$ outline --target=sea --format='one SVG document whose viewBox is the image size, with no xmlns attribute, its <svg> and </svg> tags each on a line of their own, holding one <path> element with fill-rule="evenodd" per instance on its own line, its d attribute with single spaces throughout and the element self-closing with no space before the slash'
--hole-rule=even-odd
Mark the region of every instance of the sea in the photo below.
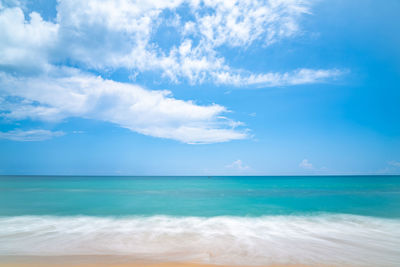
<svg viewBox="0 0 400 267">
<path fill-rule="evenodd" d="M 84 256 L 104 256 L 127 257 L 144 261 L 196 262 L 209 264 L 259 266 L 278 264 L 342 266 L 400 267 L 400 176 L 219 176 L 184 177 L 180 176 L 132 176 L 0 176 L 0 262 L 11 257 Z"/>
</svg>

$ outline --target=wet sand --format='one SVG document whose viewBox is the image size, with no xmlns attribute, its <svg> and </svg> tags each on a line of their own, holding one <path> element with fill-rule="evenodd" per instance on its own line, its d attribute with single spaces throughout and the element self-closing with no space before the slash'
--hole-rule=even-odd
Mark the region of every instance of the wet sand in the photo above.
<svg viewBox="0 0 400 267">
<path fill-rule="evenodd" d="M 194 263 L 137 263 L 115 264 L 106 263 L 86 264 L 78 264 L 56 263 L 0 263 L 0 267 L 232 267 L 232 266 L 220 265 L 192 264 Z M 270 265 L 262 267 L 310 267 L 312 266 L 298 265 Z M 245 266 L 233 266 L 234 267 L 247 267 Z"/>
<path fill-rule="evenodd" d="M 225 265 L 193 263 L 173 262 L 166 262 L 155 260 L 154 262 L 142 261 L 128 257 L 114 256 L 40 256 L 4 256 L 0 258 L 0 267 L 254 267 L 256 266 L 236 265 Z M 297 264 L 293 265 L 271 264 L 273 265 L 257 266 L 255 267 L 333 267 L 335 266 L 322 265 L 299 265 Z"/>
</svg>

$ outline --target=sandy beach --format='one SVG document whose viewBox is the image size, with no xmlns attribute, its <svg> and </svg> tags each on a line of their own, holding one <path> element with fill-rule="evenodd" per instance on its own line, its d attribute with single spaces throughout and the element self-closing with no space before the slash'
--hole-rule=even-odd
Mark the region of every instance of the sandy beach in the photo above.
<svg viewBox="0 0 400 267">
<path fill-rule="evenodd" d="M 0 267 L 230 267 L 232 266 L 214 265 L 201 264 L 187 263 L 136 263 L 114 264 L 103 263 L 89 264 L 71 264 L 55 263 L 57 264 L 51 263 L 0 263 Z M 300 265 L 269 265 L 263 267 L 310 267 L 312 266 Z M 248 267 L 246 266 L 234 266 L 237 267 Z"/>
<path fill-rule="evenodd" d="M 156 260 L 152 261 L 146 261 L 130 258 L 132 257 L 108 256 L 30 256 L 19 256 L 17 257 L 11 256 L 0 258 L 0 267 L 251 267 L 255 265 L 246 265 L 214 264 L 195 263 L 187 262 L 168 262 Z M 321 265 L 284 264 L 270 264 L 268 265 L 256 265 L 259 267 L 333 267 L 335 266 Z"/>
<path fill-rule="evenodd" d="M 254 267 L 254 265 L 248 264 L 250 265 L 212 264 L 185 262 L 167 262 L 158 260 L 148 261 L 134 259 L 130 257 L 110 256 L 78 256 L 20 256 L 16 257 L 12 256 L 4 257 L 0 257 L 0 267 Z M 292 264 L 270 264 L 266 265 L 257 265 L 257 267 L 336 267 L 338 266 L 324 265 L 314 265 Z"/>
</svg>

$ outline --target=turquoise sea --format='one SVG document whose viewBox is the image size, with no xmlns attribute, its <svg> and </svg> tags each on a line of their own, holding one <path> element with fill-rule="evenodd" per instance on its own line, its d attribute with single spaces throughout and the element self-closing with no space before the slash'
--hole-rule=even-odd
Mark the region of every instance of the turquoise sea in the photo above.
<svg viewBox="0 0 400 267">
<path fill-rule="evenodd" d="M 363 266 L 400 266 L 400 176 L 308 176 L 248 177 L 242 176 L 206 177 L 169 177 L 33 176 L 0 176 L 0 257 L 17 256 L 111 255 L 127 255 L 141 259 L 152 259 L 227 264 L 265 265 L 275 263 L 288 264 L 321 264 Z"/>
</svg>

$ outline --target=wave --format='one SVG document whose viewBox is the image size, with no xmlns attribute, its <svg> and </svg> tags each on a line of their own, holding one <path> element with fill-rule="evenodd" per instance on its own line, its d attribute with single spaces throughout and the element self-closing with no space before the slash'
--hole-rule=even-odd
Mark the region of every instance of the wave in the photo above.
<svg viewBox="0 0 400 267">
<path fill-rule="evenodd" d="M 141 259 L 222 264 L 251 265 L 286 264 L 311 264 L 367 266 L 400 266 L 400 220 L 337 214 L 318 214 L 306 216 L 221 217 L 177 217 L 161 216 L 116 218 L 112 217 L 98 217 L 76 216 L 72 217 L 32 216 L 0 217 L 0 256 L 21 255 L 50 256 L 61 255 L 127 255 Z"/>
</svg>

